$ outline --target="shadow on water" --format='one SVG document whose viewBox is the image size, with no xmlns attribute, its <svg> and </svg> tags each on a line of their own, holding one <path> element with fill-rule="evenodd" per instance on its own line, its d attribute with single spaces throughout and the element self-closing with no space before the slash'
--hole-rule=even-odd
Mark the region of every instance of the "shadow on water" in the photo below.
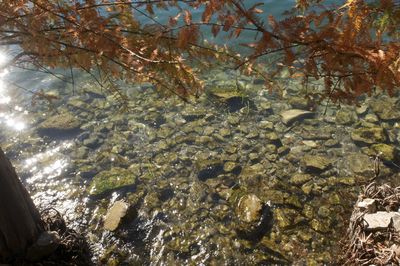
<svg viewBox="0 0 400 266">
<path fill-rule="evenodd" d="M 80 128 L 68 129 L 67 130 L 63 129 L 49 128 L 51 129 L 45 128 L 40 128 L 42 129 L 38 129 L 38 133 L 41 137 L 46 138 L 50 140 L 58 140 L 60 141 L 69 139 L 73 139 L 77 136 L 83 131 Z"/>
</svg>

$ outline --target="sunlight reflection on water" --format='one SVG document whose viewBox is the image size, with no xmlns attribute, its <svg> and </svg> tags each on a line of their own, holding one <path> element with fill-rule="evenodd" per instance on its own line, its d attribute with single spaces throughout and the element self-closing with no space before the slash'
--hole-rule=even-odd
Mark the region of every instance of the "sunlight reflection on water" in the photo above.
<svg viewBox="0 0 400 266">
<path fill-rule="evenodd" d="M 5 84 L 3 80 L 3 77 L 8 74 L 8 70 L 4 70 L 3 72 L 0 72 L 0 104 L 7 104 L 11 102 L 11 97 L 7 95 L 6 96 L 5 88 Z"/>
<path fill-rule="evenodd" d="M 6 83 L 5 79 L 10 73 L 8 69 L 5 69 L 0 72 L 0 125 L 5 125 L 6 127 L 15 131 L 23 131 L 27 127 L 25 122 L 22 116 L 27 114 L 27 111 L 23 108 L 17 105 L 12 108 L 12 98 L 9 94 L 10 89 Z M 8 60 L 6 54 L 0 50 L 0 70 L 6 64 Z"/>
<path fill-rule="evenodd" d="M 16 68 L 7 66 L 8 61 L 7 52 L 0 50 L 0 137 L 4 142 L 4 147 L 10 147 L 10 143 L 17 145 L 21 142 L 22 146 L 17 146 L 21 157 L 13 163 L 24 178 L 24 182 L 29 188 L 31 195 L 36 205 L 42 208 L 47 208 L 53 205 L 67 219 L 76 220 L 76 214 L 80 209 L 84 210 L 83 206 L 86 202 L 82 199 L 76 200 L 77 188 L 72 179 L 67 179 L 67 175 L 68 168 L 71 164 L 71 160 L 67 154 L 69 149 L 74 145 L 73 141 L 53 142 L 49 142 L 37 141 L 38 137 L 35 133 L 35 115 L 41 115 L 32 103 L 31 92 L 43 87 L 47 88 L 55 82 L 53 78 L 20 71 Z M 13 152 L 14 148 L 9 148 L 9 151 Z M 28 147 L 27 151 L 22 147 Z M 28 110 L 34 110 L 29 113 Z"/>
<path fill-rule="evenodd" d="M 30 184 L 34 183 L 39 180 L 44 178 L 51 179 L 61 175 L 61 174 L 68 164 L 68 160 L 61 152 L 69 148 L 73 145 L 72 142 L 65 141 L 61 143 L 61 144 L 44 152 L 36 154 L 30 158 L 26 160 L 24 164 L 24 168 L 29 170 L 33 176 L 26 180 L 27 183 Z"/>
<path fill-rule="evenodd" d="M 0 51 L 0 67 L 2 67 L 7 63 L 8 59 L 8 57 L 5 52 Z"/>
</svg>

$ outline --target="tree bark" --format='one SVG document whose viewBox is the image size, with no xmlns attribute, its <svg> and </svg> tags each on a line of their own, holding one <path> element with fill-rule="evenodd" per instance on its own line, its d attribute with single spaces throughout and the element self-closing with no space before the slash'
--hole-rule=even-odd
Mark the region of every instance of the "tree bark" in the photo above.
<svg viewBox="0 0 400 266">
<path fill-rule="evenodd" d="M 28 192 L 21 182 L 16 173 L 15 170 L 0 147 L 0 262 L 5 261 L 17 256 L 23 256 L 27 248 L 36 241 L 39 235 L 43 230 L 43 226 L 41 220 L 40 215 Z"/>
</svg>

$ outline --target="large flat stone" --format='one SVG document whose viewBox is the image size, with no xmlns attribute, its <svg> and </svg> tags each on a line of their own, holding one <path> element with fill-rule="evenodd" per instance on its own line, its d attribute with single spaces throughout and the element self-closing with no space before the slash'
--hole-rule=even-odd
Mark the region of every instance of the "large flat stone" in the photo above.
<svg viewBox="0 0 400 266">
<path fill-rule="evenodd" d="M 282 122 L 287 125 L 288 125 L 298 120 L 301 120 L 305 118 L 313 117 L 314 115 L 314 113 L 313 112 L 297 109 L 292 109 L 290 110 L 284 111 L 280 114 L 282 118 Z"/>
<path fill-rule="evenodd" d="M 108 211 L 104 220 L 104 229 L 111 231 L 115 231 L 118 227 L 122 218 L 125 216 L 128 208 L 128 204 L 123 201 L 116 201 L 113 205 Z"/>
<path fill-rule="evenodd" d="M 398 230 L 400 229 L 400 213 L 396 212 L 392 212 L 378 211 L 378 212 L 370 214 L 365 214 L 363 218 L 364 219 L 364 223 L 365 229 L 371 231 L 384 230 L 388 228 L 392 223 L 393 220 L 393 225 L 397 231 Z"/>
<path fill-rule="evenodd" d="M 332 161 L 329 157 L 321 155 L 306 155 L 300 160 L 306 171 L 314 172 L 312 171 L 324 171 L 331 167 L 332 165 Z"/>
<path fill-rule="evenodd" d="M 383 128 L 379 127 L 373 127 L 369 128 L 360 128 L 354 129 L 351 133 L 351 139 L 357 143 L 366 144 L 383 143 L 387 140 L 386 135 Z"/>
</svg>

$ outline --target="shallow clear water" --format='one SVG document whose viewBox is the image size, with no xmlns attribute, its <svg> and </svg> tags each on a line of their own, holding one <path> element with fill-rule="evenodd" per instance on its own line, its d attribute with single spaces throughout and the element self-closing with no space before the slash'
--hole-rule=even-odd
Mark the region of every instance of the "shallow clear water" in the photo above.
<svg viewBox="0 0 400 266">
<path fill-rule="evenodd" d="M 205 78 L 208 91 L 193 103 L 185 103 L 175 98 L 162 98 L 147 84 L 120 85 L 130 97 L 129 112 L 118 113 L 119 105 L 112 97 L 105 95 L 84 75 L 77 76 L 78 87 L 74 96 L 70 86 L 51 76 L 13 70 L 0 75 L 0 145 L 12 161 L 38 206 L 52 206 L 59 210 L 74 227 L 84 232 L 93 248 L 95 263 L 114 265 L 222 265 L 319 264 L 333 262 L 338 247 L 337 242 L 343 235 L 352 205 L 360 188 L 375 174 L 372 166 L 373 144 L 360 143 L 350 135 L 358 129 L 382 128 L 385 136 L 381 142 L 395 148 L 400 141 L 398 118 L 384 120 L 382 111 L 368 98 L 360 108 L 343 106 L 329 106 L 324 116 L 325 107 L 305 100 L 300 86 L 294 81 L 282 79 L 282 93 L 266 91 L 259 80 L 242 76 L 225 69 L 213 69 Z M 114 203 L 121 200 L 129 204 L 128 213 L 115 232 L 104 229 L 105 215 Z M 394 175 L 393 183 L 398 181 L 397 155 L 387 159 L 382 166 L 380 180 Z M 313 110 L 314 114 L 286 124 L 281 113 L 291 109 Z M 12 81 L 32 91 L 41 90 L 56 97 L 51 103 L 38 98 L 32 105 L 32 94 L 11 84 Z M 236 86 L 236 78 L 241 85 L 240 97 L 224 99 L 217 97 Z M 248 209 L 258 209 L 259 202 L 263 209 L 255 212 L 257 222 L 247 222 Z M 381 94 L 382 102 L 395 109 L 399 104 L 398 99 L 388 100 Z M 275 13 L 285 8 L 288 2 L 279 0 L 279 5 L 274 3 Z M 217 87 L 223 88 L 216 92 L 212 90 Z"/>
</svg>

